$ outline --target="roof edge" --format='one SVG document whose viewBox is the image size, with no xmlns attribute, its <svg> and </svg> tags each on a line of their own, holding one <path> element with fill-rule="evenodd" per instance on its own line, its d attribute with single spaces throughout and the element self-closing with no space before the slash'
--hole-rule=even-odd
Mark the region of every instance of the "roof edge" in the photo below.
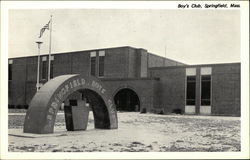
<svg viewBox="0 0 250 160">
<path fill-rule="evenodd" d="M 219 63 L 205 64 L 188 65 L 178 66 L 173 66 L 159 67 L 150 67 L 149 70 L 164 69 L 179 68 L 184 68 L 199 67 L 211 66 L 226 65 L 239 65 L 242 63 L 240 62 L 233 62 L 229 63 Z"/>
</svg>

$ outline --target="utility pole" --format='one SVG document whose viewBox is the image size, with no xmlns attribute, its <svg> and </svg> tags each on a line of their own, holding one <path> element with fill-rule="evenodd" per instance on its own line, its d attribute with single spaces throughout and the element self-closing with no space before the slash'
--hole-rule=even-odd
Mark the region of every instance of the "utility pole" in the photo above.
<svg viewBox="0 0 250 160">
<path fill-rule="evenodd" d="M 51 65 L 51 45 L 52 41 L 51 43 L 52 33 L 52 14 L 51 16 L 50 23 L 49 30 L 50 28 L 50 32 L 49 47 L 49 56 L 48 60 L 49 58 L 48 65 L 48 82 L 50 79 Z"/>
<path fill-rule="evenodd" d="M 40 82 L 39 78 L 40 72 L 39 74 L 40 70 L 40 52 L 41 44 L 44 42 L 38 41 L 35 42 L 38 44 L 38 58 L 37 71 L 37 81 L 36 86 L 38 92 L 39 89 L 40 83 L 39 80 Z"/>
</svg>

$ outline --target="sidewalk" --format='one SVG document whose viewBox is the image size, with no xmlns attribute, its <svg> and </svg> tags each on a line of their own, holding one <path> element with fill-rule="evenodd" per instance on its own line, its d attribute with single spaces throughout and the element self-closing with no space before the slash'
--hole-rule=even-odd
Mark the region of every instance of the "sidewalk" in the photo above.
<svg viewBox="0 0 250 160">
<path fill-rule="evenodd" d="M 26 115 L 26 113 L 8 113 L 9 116 L 18 115 Z M 61 115 L 65 113 L 63 112 L 58 112 L 57 115 Z"/>
</svg>

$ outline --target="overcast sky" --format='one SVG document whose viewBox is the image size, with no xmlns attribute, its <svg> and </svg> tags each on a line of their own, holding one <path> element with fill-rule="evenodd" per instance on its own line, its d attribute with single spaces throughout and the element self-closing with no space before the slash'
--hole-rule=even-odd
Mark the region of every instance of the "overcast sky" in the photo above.
<svg viewBox="0 0 250 160">
<path fill-rule="evenodd" d="M 38 38 L 40 30 L 49 20 L 52 13 L 53 17 L 52 46 L 52 53 L 56 53 L 74 51 L 104 48 L 124 46 L 129 46 L 146 49 L 150 52 L 158 55 L 165 56 L 165 47 L 166 49 L 166 57 L 189 64 L 217 63 L 240 62 L 240 12 L 237 10 L 147 10 L 95 9 L 76 9 L 58 10 L 10 10 L 9 15 L 9 57 L 15 57 L 37 55 L 37 46 L 35 42 Z M 42 54 L 47 54 L 49 49 L 49 32 L 47 29 L 42 38 L 43 43 L 41 51 Z"/>
</svg>

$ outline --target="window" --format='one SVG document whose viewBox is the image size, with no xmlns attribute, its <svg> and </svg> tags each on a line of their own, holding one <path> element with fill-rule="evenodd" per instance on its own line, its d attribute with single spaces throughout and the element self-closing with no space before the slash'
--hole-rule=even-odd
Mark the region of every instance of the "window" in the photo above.
<svg viewBox="0 0 250 160">
<path fill-rule="evenodd" d="M 202 75 L 201 78 L 201 105 L 206 106 L 210 106 L 211 104 L 211 75 Z"/>
<path fill-rule="evenodd" d="M 105 55 L 105 51 L 99 51 L 99 75 L 100 77 L 104 76 L 104 63 Z"/>
<path fill-rule="evenodd" d="M 201 70 L 201 106 L 210 106 L 211 104 L 211 80 L 212 68 L 210 67 L 202 67 Z"/>
<path fill-rule="evenodd" d="M 90 62 L 91 60 L 90 64 L 91 62 L 90 68 L 91 66 L 91 71 L 90 71 L 92 76 L 95 76 L 96 74 L 96 66 L 95 68 L 96 64 L 96 52 L 91 52 L 90 55 Z"/>
<path fill-rule="evenodd" d="M 210 67 L 202 67 L 201 70 L 201 75 L 211 75 L 212 71 L 212 68 Z"/>
<path fill-rule="evenodd" d="M 42 79 L 46 79 L 47 75 L 47 57 L 42 57 Z"/>
<path fill-rule="evenodd" d="M 196 68 L 186 68 L 186 76 L 195 76 L 196 74 Z"/>
<path fill-rule="evenodd" d="M 186 105 L 195 105 L 196 101 L 195 103 L 196 97 L 196 68 L 186 68 Z"/>
<path fill-rule="evenodd" d="M 186 84 L 186 105 L 195 105 L 196 89 L 196 76 L 187 76 L 186 79 L 187 79 Z"/>
<path fill-rule="evenodd" d="M 12 68 L 13 60 L 9 60 L 8 68 L 9 66 L 8 70 L 9 68 L 8 73 L 8 80 L 12 80 Z"/>
<path fill-rule="evenodd" d="M 51 59 L 50 64 L 50 78 L 53 78 L 54 74 L 53 76 L 54 64 L 54 56 L 49 57 L 51 58 L 50 61 Z"/>
</svg>

